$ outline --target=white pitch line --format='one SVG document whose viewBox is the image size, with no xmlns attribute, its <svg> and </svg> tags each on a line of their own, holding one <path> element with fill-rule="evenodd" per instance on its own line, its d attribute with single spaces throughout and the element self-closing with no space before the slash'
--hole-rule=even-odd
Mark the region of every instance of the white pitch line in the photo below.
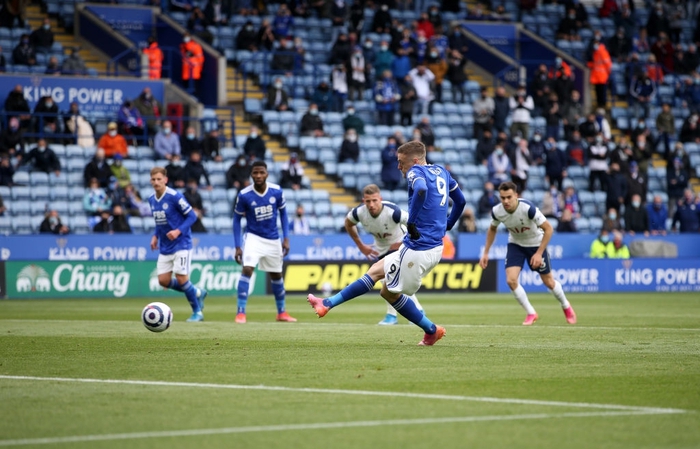
<svg viewBox="0 0 700 449">
<path fill-rule="evenodd" d="M 588 408 L 608 410 L 617 410 L 658 413 L 684 413 L 688 411 L 680 409 L 589 403 L 535 400 L 527 399 L 483 397 L 399 392 L 310 388 L 299 388 L 279 386 L 222 384 L 178 382 L 139 380 L 104 379 L 49 377 L 0 375 L 0 379 L 37 381 L 114 384 L 174 387 L 221 389 L 292 392 L 345 395 L 407 398 L 418 399 L 443 400 L 513 404 L 578 408 Z"/>
<path fill-rule="evenodd" d="M 679 412 L 664 412 L 648 410 L 631 411 L 585 412 L 550 414 L 533 414 L 477 416 L 434 418 L 361 421 L 297 424 L 237 427 L 144 432 L 114 434 L 92 435 L 5 440 L 0 440 L 0 447 L 59 444 L 102 441 L 178 437 L 266 432 L 292 431 L 349 428 L 438 424 L 501 421 L 530 420 L 542 419 L 565 418 L 608 417 L 642 415 L 655 415 Z"/>
</svg>

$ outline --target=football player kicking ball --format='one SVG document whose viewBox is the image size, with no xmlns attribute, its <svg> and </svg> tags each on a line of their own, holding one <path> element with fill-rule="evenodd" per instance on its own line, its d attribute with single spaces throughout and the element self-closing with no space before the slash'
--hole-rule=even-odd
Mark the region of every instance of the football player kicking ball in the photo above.
<svg viewBox="0 0 700 449">
<path fill-rule="evenodd" d="M 419 345 L 433 345 L 445 335 L 445 328 L 434 324 L 409 298 L 420 288 L 422 277 L 431 271 L 439 262 L 442 256 L 443 244 L 442 240 L 447 230 L 451 229 L 460 217 L 466 202 L 463 195 L 456 182 L 442 166 L 426 164 L 426 148 L 420 141 L 410 141 L 397 149 L 398 168 L 408 181 L 409 206 L 409 215 L 407 225 L 407 234 L 398 250 L 375 262 L 364 276 L 343 289 L 337 294 L 325 299 L 309 294 L 308 301 L 320 318 L 326 315 L 330 309 L 354 298 L 371 291 L 377 281 L 385 279 L 381 292 L 382 297 L 390 303 L 404 317 L 424 330 L 425 334 Z M 448 218 L 449 203 L 448 198 L 453 199 L 453 207 Z"/>
<path fill-rule="evenodd" d="M 515 184 L 511 182 L 504 182 L 498 187 L 502 202 L 492 208 L 492 221 L 487 234 L 484 252 L 479 262 L 481 267 L 485 269 L 488 264 L 488 253 L 494 241 L 499 224 L 503 222 L 509 233 L 509 240 L 505 262 L 507 283 L 517 300 L 525 310 L 527 315 L 523 325 L 532 325 L 539 317 L 530 302 L 524 289 L 519 283 L 519 275 L 526 260 L 531 270 L 538 272 L 543 282 L 561 304 L 568 324 L 575 324 L 577 319 L 574 311 L 567 299 L 560 283 L 555 280 L 551 272 L 551 264 L 546 248 L 554 232 L 551 225 L 536 206 L 528 201 L 517 197 Z"/>
<path fill-rule="evenodd" d="M 289 226 L 285 200 L 282 188 L 278 185 L 266 182 L 268 175 L 266 162 L 258 160 L 253 163 L 251 175 L 254 183 L 240 191 L 236 200 L 233 223 L 236 262 L 243 265 L 242 273 L 238 285 L 236 323 L 246 323 L 246 308 L 251 277 L 255 267 L 259 265 L 261 271 L 269 272 L 273 292 L 277 308 L 277 321 L 296 322 L 285 310 L 285 293 L 283 275 L 283 258 L 289 253 L 289 241 L 288 236 Z M 246 217 L 247 229 L 244 249 L 241 248 L 241 218 Z M 277 224 L 277 216 L 279 215 L 283 232 L 283 240 L 281 244 Z"/>
<path fill-rule="evenodd" d="M 405 234 L 405 228 L 408 218 L 408 213 L 400 209 L 396 204 L 386 201 L 382 201 L 381 193 L 379 187 L 374 184 L 369 184 L 363 190 L 363 203 L 350 211 L 346 217 L 345 228 L 361 252 L 370 260 L 375 260 L 383 258 L 388 254 L 397 250 L 400 246 Z M 381 325 L 392 325 L 397 324 L 397 311 L 388 303 L 386 317 L 377 324 Z M 362 224 L 365 230 L 374 237 L 374 246 L 364 244 L 359 235 L 357 228 L 358 223 Z M 415 295 L 408 296 L 416 305 L 419 310 L 423 310 Z"/>
<path fill-rule="evenodd" d="M 159 284 L 165 288 L 183 292 L 191 306 L 193 313 L 186 321 L 191 322 L 203 321 L 203 314 L 204 300 L 208 294 L 206 290 L 197 288 L 190 282 L 189 277 L 192 243 L 190 228 L 197 218 L 196 213 L 179 191 L 167 187 L 167 173 L 164 167 L 155 167 L 150 172 L 151 184 L 155 192 L 148 200 L 155 222 L 155 232 L 151 240 L 151 249 L 160 251 L 157 263 L 157 272 Z M 171 276 L 175 273 L 175 279 Z"/>
</svg>

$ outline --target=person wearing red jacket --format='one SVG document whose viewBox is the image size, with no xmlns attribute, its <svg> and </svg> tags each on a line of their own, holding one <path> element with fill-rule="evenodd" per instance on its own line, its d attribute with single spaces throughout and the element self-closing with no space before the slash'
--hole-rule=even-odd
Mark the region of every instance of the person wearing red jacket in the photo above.
<svg viewBox="0 0 700 449">
<path fill-rule="evenodd" d="M 595 86 L 598 107 L 606 108 L 607 102 L 606 93 L 608 81 L 612 70 L 612 62 L 608 51 L 603 43 L 597 42 L 593 45 L 593 52 L 591 60 L 588 62 L 588 66 L 591 70 L 590 77 L 590 83 Z"/>
<path fill-rule="evenodd" d="M 183 42 L 180 46 L 180 50 L 182 55 L 182 77 L 183 81 L 187 82 L 190 80 L 195 80 L 195 90 L 198 90 L 197 87 L 198 82 L 201 78 L 204 61 L 205 60 L 202 46 L 193 39 L 189 33 L 186 33 L 183 38 Z"/>
<path fill-rule="evenodd" d="M 152 36 L 148 38 L 148 47 L 143 50 L 143 53 L 148 57 L 148 73 L 149 79 L 160 79 L 162 71 L 163 53 L 159 47 L 155 38 Z"/>
</svg>

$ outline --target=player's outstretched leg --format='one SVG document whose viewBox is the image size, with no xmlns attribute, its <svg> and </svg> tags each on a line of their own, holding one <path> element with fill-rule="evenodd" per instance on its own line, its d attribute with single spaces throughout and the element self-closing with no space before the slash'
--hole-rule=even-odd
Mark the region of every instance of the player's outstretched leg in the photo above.
<svg viewBox="0 0 700 449">
<path fill-rule="evenodd" d="M 241 275 L 238 282 L 237 291 L 237 313 L 235 318 L 235 322 L 241 324 L 246 323 L 246 308 L 248 297 L 250 278 L 249 276 Z"/>
<path fill-rule="evenodd" d="M 277 315 L 276 320 L 286 322 L 296 322 L 298 319 L 291 317 L 285 309 L 285 299 L 286 293 L 284 287 L 284 280 L 281 278 L 276 280 L 275 279 L 271 280 L 272 289 L 275 299 L 277 310 Z"/>
<path fill-rule="evenodd" d="M 522 323 L 525 327 L 533 324 L 538 320 L 538 316 L 534 308 L 530 303 L 527 294 L 522 286 L 519 283 L 516 288 L 512 290 L 514 295 L 516 299 L 521 305 L 527 314 L 526 318 Z"/>
<path fill-rule="evenodd" d="M 567 299 L 565 294 L 561 285 L 558 281 L 554 280 L 554 288 L 549 289 L 549 290 L 561 304 L 564 313 L 567 321 L 570 324 L 574 324 L 578 321 L 574 310 Z"/>
<path fill-rule="evenodd" d="M 330 309 L 361 295 L 371 291 L 374 286 L 375 282 L 367 273 L 359 279 L 355 281 L 343 289 L 338 293 L 328 298 L 319 298 L 311 294 L 308 295 L 307 300 L 312 307 L 314 308 L 316 313 L 320 318 L 326 315 Z"/>
<path fill-rule="evenodd" d="M 423 312 L 417 308 L 415 303 L 410 298 L 404 294 L 402 294 L 397 301 L 391 305 L 403 316 L 408 320 L 423 329 L 425 333 L 424 338 L 417 344 L 429 346 L 433 345 L 444 336 L 446 332 L 444 327 L 435 325 Z"/>
<path fill-rule="evenodd" d="M 200 300 L 201 295 L 201 291 L 195 287 L 188 279 L 184 284 L 180 285 L 180 287 L 185 294 L 187 299 L 190 304 L 193 311 L 192 315 L 185 321 L 190 322 L 199 322 L 204 320 Z"/>
</svg>

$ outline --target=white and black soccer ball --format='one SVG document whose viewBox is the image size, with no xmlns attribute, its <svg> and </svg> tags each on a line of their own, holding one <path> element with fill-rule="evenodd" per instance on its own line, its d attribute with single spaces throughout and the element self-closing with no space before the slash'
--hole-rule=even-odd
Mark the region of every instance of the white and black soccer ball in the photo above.
<svg viewBox="0 0 700 449">
<path fill-rule="evenodd" d="M 141 317 L 143 325 L 149 330 L 153 332 L 162 332 L 166 330 L 170 327 L 173 317 L 172 311 L 169 306 L 161 302 L 152 302 L 145 307 L 142 312 Z"/>
</svg>

